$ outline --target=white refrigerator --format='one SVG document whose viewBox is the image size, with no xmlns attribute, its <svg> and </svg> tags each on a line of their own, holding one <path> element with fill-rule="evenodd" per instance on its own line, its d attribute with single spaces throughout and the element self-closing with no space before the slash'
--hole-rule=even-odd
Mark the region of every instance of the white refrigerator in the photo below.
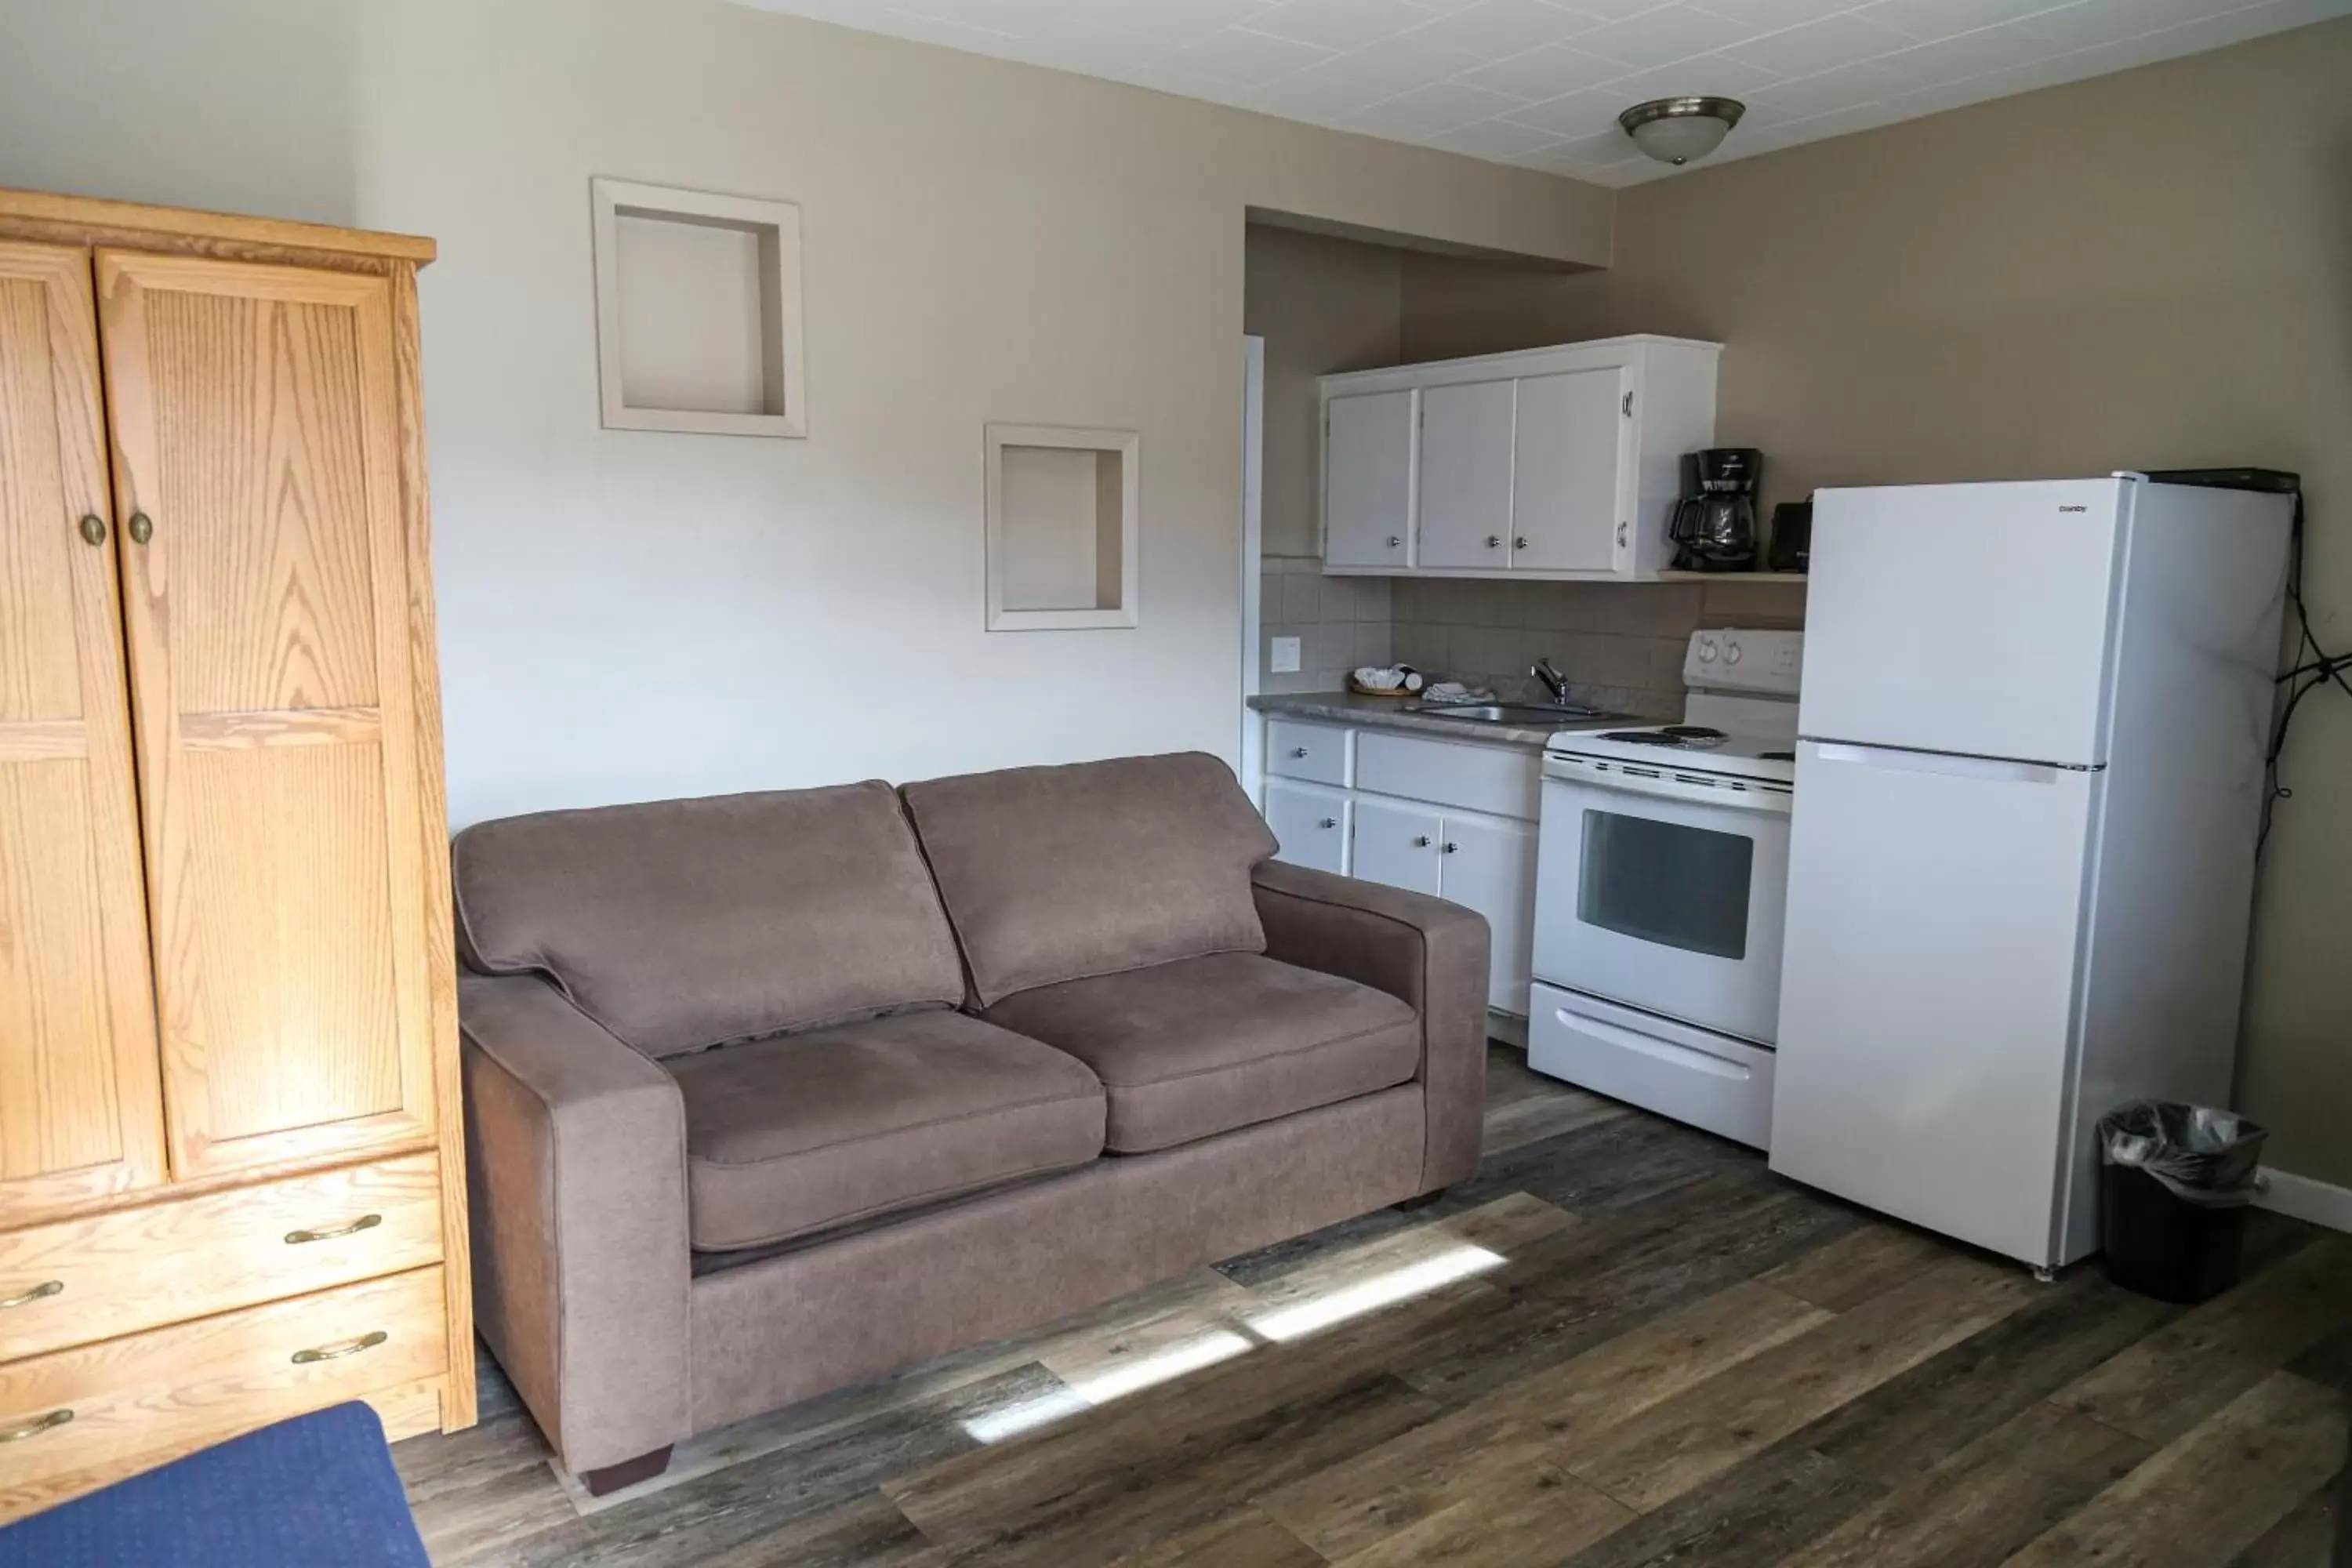
<svg viewBox="0 0 2352 1568">
<path fill-rule="evenodd" d="M 2098 1247 L 2095 1121 L 2117 1103 L 2145 1096 L 2227 1105 L 2231 1090 L 2290 533 L 2290 498 L 2115 478 L 2100 479 L 1823 490 L 1816 496 L 1769 1163 L 1784 1175 L 2046 1270 Z"/>
</svg>

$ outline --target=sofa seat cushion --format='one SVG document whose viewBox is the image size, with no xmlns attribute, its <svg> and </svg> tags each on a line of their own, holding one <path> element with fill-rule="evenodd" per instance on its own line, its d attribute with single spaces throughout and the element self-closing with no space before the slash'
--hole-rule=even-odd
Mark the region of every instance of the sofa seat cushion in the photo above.
<svg viewBox="0 0 2352 1568">
<path fill-rule="evenodd" d="M 761 1246 L 1088 1162 L 1102 1152 L 1106 1112 L 1102 1087 L 1085 1065 L 1049 1047 L 962 1014 L 934 1008 L 666 1059 L 682 1092 L 687 1130 L 689 1239 L 698 1250 L 730 1250 Z"/>
<path fill-rule="evenodd" d="M 1066 1052 L 1091 1068 L 1108 1095 L 1108 1147 L 1123 1154 L 1154 1151 L 1389 1088 L 1414 1078 L 1420 1065 L 1421 1028 L 1414 1010 L 1391 995 L 1351 981 L 1249 953 L 1229 952 L 1041 987 L 1009 996 L 986 1012 L 987 1019 Z"/>
</svg>

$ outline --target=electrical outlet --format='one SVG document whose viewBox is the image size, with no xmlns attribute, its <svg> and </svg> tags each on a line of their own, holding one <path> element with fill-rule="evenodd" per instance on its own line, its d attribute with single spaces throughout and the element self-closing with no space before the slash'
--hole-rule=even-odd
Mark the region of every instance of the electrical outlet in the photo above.
<svg viewBox="0 0 2352 1568">
<path fill-rule="evenodd" d="M 1279 674 L 1296 673 L 1299 671 L 1301 661 L 1301 637 L 1273 637 L 1270 646 L 1269 673 Z"/>
</svg>

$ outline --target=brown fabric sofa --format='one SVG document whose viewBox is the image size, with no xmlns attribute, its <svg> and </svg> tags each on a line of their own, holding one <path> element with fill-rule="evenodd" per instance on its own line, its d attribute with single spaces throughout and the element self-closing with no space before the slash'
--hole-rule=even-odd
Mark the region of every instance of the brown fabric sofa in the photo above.
<svg viewBox="0 0 2352 1568">
<path fill-rule="evenodd" d="M 474 826 L 454 843 L 478 1324 L 564 1462 L 601 1490 L 656 1472 L 687 1436 L 921 1359 L 1037 1324 L 1213 1261 L 1444 1187 L 1475 1169 L 1481 1118 L 1488 931 L 1479 915 L 1438 900 L 1272 862 L 1273 840 L 1221 762 L 1184 754 L 949 778 L 541 814 Z"/>
</svg>

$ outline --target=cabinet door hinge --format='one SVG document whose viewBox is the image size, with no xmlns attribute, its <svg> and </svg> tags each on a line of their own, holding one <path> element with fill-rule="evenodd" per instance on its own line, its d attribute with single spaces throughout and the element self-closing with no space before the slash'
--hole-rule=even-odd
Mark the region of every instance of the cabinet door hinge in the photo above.
<svg viewBox="0 0 2352 1568">
<path fill-rule="evenodd" d="M 1629 390 L 1623 394 L 1622 401 L 1622 416 L 1627 418 L 1632 418 L 1633 410 L 1633 393 Z"/>
</svg>

